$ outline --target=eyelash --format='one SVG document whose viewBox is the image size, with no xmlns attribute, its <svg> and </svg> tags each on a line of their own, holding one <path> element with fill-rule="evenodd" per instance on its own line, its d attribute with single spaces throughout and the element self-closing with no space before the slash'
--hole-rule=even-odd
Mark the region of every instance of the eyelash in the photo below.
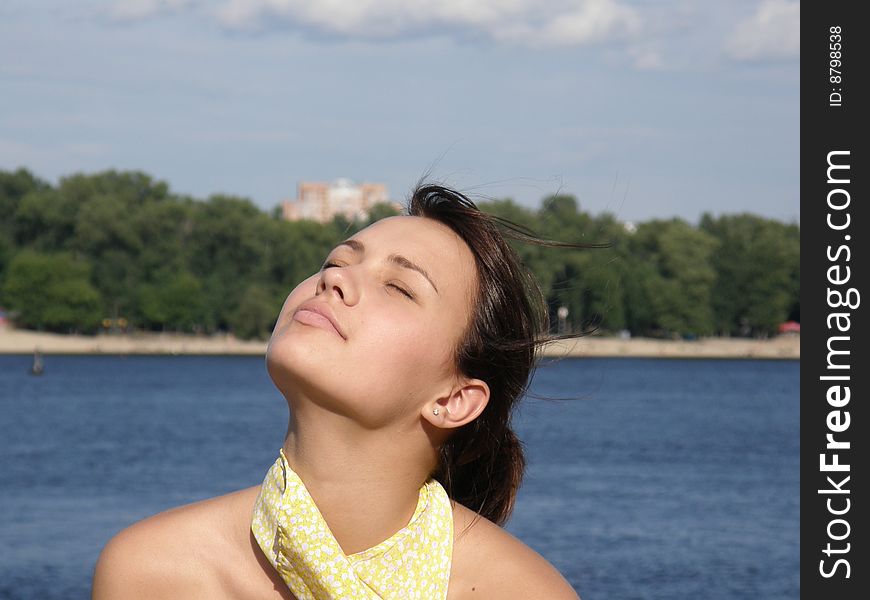
<svg viewBox="0 0 870 600">
<path fill-rule="evenodd" d="M 393 283 L 389 283 L 388 286 L 393 287 L 409 299 L 413 300 L 414 298 L 413 294 L 401 287 Z M 325 262 L 321 268 L 323 270 L 332 267 L 340 268 L 340 265 L 332 262 Z"/>
</svg>

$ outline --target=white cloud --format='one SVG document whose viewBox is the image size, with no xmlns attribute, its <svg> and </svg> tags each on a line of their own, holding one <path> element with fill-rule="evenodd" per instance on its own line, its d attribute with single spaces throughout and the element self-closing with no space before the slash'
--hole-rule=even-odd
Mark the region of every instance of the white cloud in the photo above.
<svg viewBox="0 0 870 600">
<path fill-rule="evenodd" d="M 800 42 L 800 3 L 786 0 L 762 0 L 754 15 L 740 23 L 726 42 L 725 50 L 731 57 L 742 60 L 759 60 L 783 58 L 791 58 L 799 56 Z"/>
<path fill-rule="evenodd" d="M 461 33 L 532 45 L 580 45 L 605 42 L 635 35 L 641 30 L 641 19 L 635 10 L 615 0 L 564 0 L 544 7 L 532 0 L 481 0 L 474 2 L 459 0 L 443 0 L 436 2 L 425 0 L 358 0 L 354 2 L 339 0 L 227 0 L 216 12 L 221 24 L 230 29 L 254 30 L 292 26 L 328 35 L 336 35 L 365 39 L 387 39 L 419 34 Z"/>
<path fill-rule="evenodd" d="M 635 11 L 612 0 L 590 0 L 583 3 L 577 10 L 556 16 L 540 31 L 546 39 L 565 44 L 579 44 L 606 41 L 614 37 L 621 37 L 626 34 L 630 35 L 638 33 L 641 28 L 641 20 Z"/>
<path fill-rule="evenodd" d="M 634 67 L 640 70 L 660 70 L 666 68 L 660 51 L 656 48 L 648 45 L 630 47 L 628 51 L 633 60 Z"/>
<path fill-rule="evenodd" d="M 122 21 L 135 21 L 155 16 L 160 14 L 176 12 L 188 7 L 191 3 L 191 0 L 124 0 L 115 3 L 111 9 L 111 15 L 114 19 Z"/>
</svg>

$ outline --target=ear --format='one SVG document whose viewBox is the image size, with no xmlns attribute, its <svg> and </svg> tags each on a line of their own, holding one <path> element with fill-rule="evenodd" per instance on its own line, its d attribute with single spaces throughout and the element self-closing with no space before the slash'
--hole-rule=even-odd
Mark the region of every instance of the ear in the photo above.
<svg viewBox="0 0 870 600">
<path fill-rule="evenodd" d="M 422 416 L 434 426 L 442 428 L 455 428 L 460 427 L 472 421 L 481 414 L 489 402 L 490 392 L 488 385 L 484 381 L 477 379 L 465 379 L 446 396 L 426 404 L 423 409 Z"/>
</svg>

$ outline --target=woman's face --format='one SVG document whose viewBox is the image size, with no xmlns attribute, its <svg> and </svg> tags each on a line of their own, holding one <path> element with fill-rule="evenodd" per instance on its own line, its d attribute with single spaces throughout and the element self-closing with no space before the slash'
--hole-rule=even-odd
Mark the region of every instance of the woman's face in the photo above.
<svg viewBox="0 0 870 600">
<path fill-rule="evenodd" d="M 272 335 L 267 352 L 267 366 L 274 383 L 292 403 L 297 394 L 371 427 L 415 419 L 425 404 L 450 393 L 457 379 L 453 352 L 470 322 L 472 301 L 477 288 L 475 262 L 469 247 L 450 228 L 434 220 L 415 216 L 395 216 L 376 222 L 333 249 L 324 262 L 324 268 L 298 285 L 286 299 Z"/>
</svg>

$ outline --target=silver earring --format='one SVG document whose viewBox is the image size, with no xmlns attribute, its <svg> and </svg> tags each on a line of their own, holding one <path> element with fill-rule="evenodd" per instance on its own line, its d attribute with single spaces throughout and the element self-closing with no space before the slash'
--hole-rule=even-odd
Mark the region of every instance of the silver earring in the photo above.
<svg viewBox="0 0 870 600">
<path fill-rule="evenodd" d="M 434 416 L 439 414 L 439 410 L 440 409 L 436 408 L 433 411 Z"/>
</svg>

